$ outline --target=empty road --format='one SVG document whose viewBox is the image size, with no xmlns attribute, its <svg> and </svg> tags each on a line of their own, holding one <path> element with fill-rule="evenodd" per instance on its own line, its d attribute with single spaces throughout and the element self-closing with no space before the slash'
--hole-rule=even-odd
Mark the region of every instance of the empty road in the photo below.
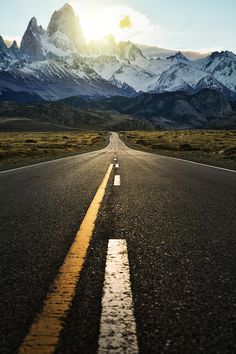
<svg viewBox="0 0 236 354">
<path fill-rule="evenodd" d="M 108 146 L 103 150 L 0 173 L 0 349 L 0 354 L 17 353 L 77 353 L 85 354 L 106 353 L 133 353 L 227 354 L 236 352 L 236 267 L 235 263 L 236 247 L 236 176 L 234 172 L 129 149 L 113 132 Z"/>
</svg>

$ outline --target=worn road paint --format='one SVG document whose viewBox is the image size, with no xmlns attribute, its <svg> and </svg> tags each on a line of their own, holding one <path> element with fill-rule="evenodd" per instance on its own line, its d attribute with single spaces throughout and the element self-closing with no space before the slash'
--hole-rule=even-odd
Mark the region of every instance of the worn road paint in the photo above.
<svg viewBox="0 0 236 354">
<path fill-rule="evenodd" d="M 104 178 L 87 212 L 73 243 L 59 272 L 46 299 L 41 313 L 36 318 L 22 344 L 19 349 L 19 353 L 42 354 L 53 354 L 59 341 L 59 336 L 63 326 L 63 321 L 70 306 L 75 293 L 76 285 L 78 281 L 87 252 L 94 228 L 99 209 L 105 193 L 106 187 L 113 167 L 112 163 L 108 169 Z"/>
<path fill-rule="evenodd" d="M 179 158 L 167 156 L 165 156 L 157 154 L 159 156 L 164 159 L 170 159 L 183 162 L 192 164 L 201 166 L 203 167 L 212 168 L 214 169 L 223 171 L 236 173 L 236 170 L 233 170 L 221 167 L 210 165 L 202 163 L 196 162 L 189 160 L 187 160 Z"/>
<path fill-rule="evenodd" d="M 120 179 L 120 175 L 115 175 L 114 180 L 114 186 L 120 186 L 121 182 Z"/>
<path fill-rule="evenodd" d="M 136 331 L 136 325 L 134 316 L 132 294 L 130 280 L 129 265 L 126 240 L 109 240 L 108 247 L 104 284 L 104 293 L 102 301 L 102 312 L 100 324 L 100 330 L 98 354 L 102 354 L 107 353 L 111 354 L 124 353 L 135 354 L 139 352 Z"/>
<path fill-rule="evenodd" d="M 116 163 L 115 168 L 119 168 L 119 164 L 117 164 Z"/>
</svg>

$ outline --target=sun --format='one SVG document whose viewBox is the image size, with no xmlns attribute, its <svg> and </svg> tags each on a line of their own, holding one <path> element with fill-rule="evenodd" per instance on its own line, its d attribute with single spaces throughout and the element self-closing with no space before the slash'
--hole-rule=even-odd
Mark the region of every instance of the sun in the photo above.
<svg viewBox="0 0 236 354">
<path fill-rule="evenodd" d="M 86 41 L 88 42 L 92 40 L 100 40 L 109 35 L 113 35 L 113 36 L 117 41 L 129 39 L 137 30 L 137 28 L 142 28 L 143 24 L 143 19 L 140 14 L 133 9 L 129 7 L 116 5 L 99 7 L 92 9 L 88 9 L 81 7 L 81 5 L 75 1 L 71 1 L 70 3 L 73 7 L 80 20 L 82 30 L 84 34 Z"/>
<path fill-rule="evenodd" d="M 80 20 L 82 30 L 87 42 L 101 40 L 105 37 L 112 35 L 116 41 L 124 41 L 128 40 L 133 41 L 137 40 L 142 33 L 148 34 L 155 29 L 155 34 L 158 29 L 153 27 L 146 15 L 143 14 L 131 7 L 119 5 L 101 6 L 92 7 L 88 8 L 82 1 L 72 0 L 68 3 L 70 3 L 73 7 Z"/>
<path fill-rule="evenodd" d="M 88 16 L 81 14 L 80 18 L 82 30 L 83 30 L 86 40 L 90 41 L 91 40 L 99 40 L 110 34 L 113 35 L 116 40 L 120 40 L 124 38 L 126 34 L 126 32 L 132 28 L 132 24 L 131 15 L 126 13 L 126 11 L 120 7 L 114 7 L 103 7 L 99 9 L 93 14 L 90 13 Z"/>
</svg>

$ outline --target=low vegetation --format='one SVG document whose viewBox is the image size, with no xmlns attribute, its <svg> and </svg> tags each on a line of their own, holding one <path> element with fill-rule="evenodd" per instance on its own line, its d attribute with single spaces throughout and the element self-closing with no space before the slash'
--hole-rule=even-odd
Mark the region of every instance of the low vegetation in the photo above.
<svg viewBox="0 0 236 354">
<path fill-rule="evenodd" d="M 34 132 L 28 133 L 0 133 L 0 169 L 4 169 L 9 167 L 22 166 L 33 162 L 37 162 L 75 154 L 82 153 L 93 150 L 96 150 L 105 146 L 108 139 L 108 134 L 104 132 L 86 132 L 82 133 L 65 131 L 67 132 L 51 133 L 53 132 L 43 133 L 38 133 Z"/>
<path fill-rule="evenodd" d="M 111 130 L 115 131 L 124 130 L 146 130 L 154 127 L 145 119 L 133 117 L 132 115 L 119 113 L 113 110 L 109 111 L 98 108 L 87 107 L 83 109 L 78 107 L 72 107 L 68 106 L 62 102 L 38 103 L 26 104 L 19 104 L 12 102 L 0 102 L 0 132 L 14 132 L 51 131 L 77 130 L 86 131 L 104 131 Z"/>
<path fill-rule="evenodd" d="M 228 168 L 236 170 L 236 131 L 214 130 L 185 130 L 181 131 L 151 131 L 153 132 L 142 131 L 122 132 L 121 137 L 129 146 L 146 151 L 150 151 L 156 153 L 169 156 L 181 158 Z"/>
</svg>

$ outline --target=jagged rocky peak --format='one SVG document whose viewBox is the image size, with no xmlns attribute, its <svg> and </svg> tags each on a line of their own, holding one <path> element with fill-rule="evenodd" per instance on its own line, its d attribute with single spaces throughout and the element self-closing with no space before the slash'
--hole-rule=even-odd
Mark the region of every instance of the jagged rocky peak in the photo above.
<svg viewBox="0 0 236 354">
<path fill-rule="evenodd" d="M 17 42 L 14 40 L 10 48 L 10 49 L 14 50 L 12 49 L 16 50 L 14 49 L 19 49 Z"/>
<path fill-rule="evenodd" d="M 65 4 L 60 10 L 54 12 L 52 16 L 47 30 L 50 38 L 50 42 L 54 44 L 57 47 L 66 50 L 77 51 L 82 53 L 86 51 L 86 45 L 83 33 L 80 24 L 79 18 L 75 14 L 73 8 L 69 4 Z"/>
<path fill-rule="evenodd" d="M 14 40 L 12 44 L 9 49 L 9 51 L 13 56 L 17 58 L 21 57 L 22 54 L 18 46 L 16 41 Z"/>
<path fill-rule="evenodd" d="M 30 21 L 28 27 L 30 29 L 33 31 L 37 30 L 37 21 L 36 17 L 33 17 Z"/>
<path fill-rule="evenodd" d="M 6 53 L 8 49 L 6 45 L 2 36 L 0 34 L 0 52 L 2 53 Z"/>
<path fill-rule="evenodd" d="M 172 60 L 176 60 L 180 61 L 178 60 L 188 61 L 188 60 L 180 51 L 178 52 L 174 55 L 168 57 L 167 59 L 171 60 L 174 61 Z"/>
<path fill-rule="evenodd" d="M 210 55 L 210 59 L 213 60 L 217 58 L 225 58 L 234 59 L 235 61 L 236 57 L 235 54 L 233 52 L 227 51 L 222 51 L 220 52 L 216 51 L 214 52 Z"/>
<path fill-rule="evenodd" d="M 139 57 L 144 57 L 142 52 L 141 49 L 140 49 L 131 42 L 129 41 L 125 42 L 120 42 L 118 46 L 118 56 L 122 59 L 126 59 L 130 61 L 134 61 Z"/>
<path fill-rule="evenodd" d="M 42 26 L 40 25 L 38 26 L 37 20 L 34 16 L 30 21 L 27 29 L 28 30 L 35 34 L 44 34 L 45 31 L 44 31 Z"/>
<path fill-rule="evenodd" d="M 22 39 L 21 43 L 21 47 L 20 47 L 23 53 L 29 56 L 34 60 L 42 60 L 44 59 L 44 55 L 42 47 L 42 37 L 45 33 L 45 32 L 42 27 L 43 26 L 38 26 L 37 21 L 37 20 L 34 16 L 30 21 L 26 31 Z"/>
</svg>

